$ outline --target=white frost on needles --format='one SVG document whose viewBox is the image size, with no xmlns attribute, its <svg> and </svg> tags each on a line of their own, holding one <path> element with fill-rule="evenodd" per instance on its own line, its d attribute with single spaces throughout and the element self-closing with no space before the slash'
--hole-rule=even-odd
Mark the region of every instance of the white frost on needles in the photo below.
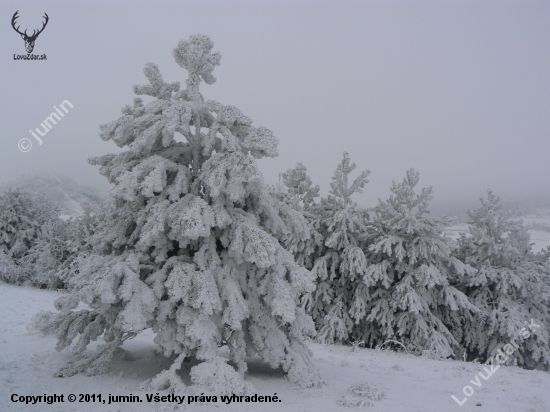
<svg viewBox="0 0 550 412">
<path fill-rule="evenodd" d="M 269 129 L 251 126 L 253 121 L 234 107 L 211 101 L 205 102 L 199 90 L 200 82 L 214 83 L 213 69 L 220 64 L 220 53 L 212 52 L 213 42 L 206 36 L 194 35 L 187 41 L 180 41 L 173 53 L 176 62 L 190 73 L 184 90 L 180 90 L 179 83 L 165 83 L 156 65 L 149 63 L 143 69 L 149 85 L 133 87 L 135 94 L 154 97 L 147 103 L 136 97 L 133 106 L 124 107 L 121 118 L 101 127 L 101 138 L 128 150 L 91 159 L 113 186 L 111 193 L 116 205 L 107 215 L 92 239 L 94 253 L 80 261 L 71 285 L 73 298 L 59 304 L 65 309 L 43 328 L 57 334 L 62 349 L 80 335 L 79 358 L 59 372 L 60 377 L 81 372 L 94 373 L 103 371 L 118 347 L 144 329 L 152 328 L 166 356 L 179 355 L 172 367 L 151 381 L 151 386 L 176 389 L 182 385 L 176 373 L 185 357 L 193 357 L 202 362 L 191 370 L 192 381 L 216 391 L 230 383 L 229 393 L 247 392 L 251 387 L 243 381 L 247 357 L 257 354 L 273 367 L 282 367 L 290 380 L 303 386 L 319 386 L 322 380 L 312 363 L 303 339 L 314 334 L 313 321 L 298 305 L 300 294 L 313 291 L 314 279 L 310 272 L 297 265 L 292 255 L 281 246 L 280 240 L 289 235 L 304 239 L 309 235 L 306 221 L 290 207 L 269 194 L 255 159 L 277 156 L 277 140 Z M 94 354 L 83 354 L 85 346 L 102 334 L 106 342 Z M 218 346 L 229 346 L 230 361 L 218 356 Z M 90 309 L 74 312 L 76 299 L 87 303 Z"/>
</svg>

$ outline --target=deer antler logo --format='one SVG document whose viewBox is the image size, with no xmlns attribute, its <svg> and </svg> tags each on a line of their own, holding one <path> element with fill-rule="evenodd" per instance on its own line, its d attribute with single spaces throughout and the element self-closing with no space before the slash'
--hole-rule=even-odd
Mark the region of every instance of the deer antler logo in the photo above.
<svg viewBox="0 0 550 412">
<path fill-rule="evenodd" d="M 44 22 L 42 27 L 39 31 L 34 30 L 31 36 L 27 35 L 27 30 L 24 32 L 19 31 L 19 26 L 15 27 L 16 21 L 18 17 L 18 11 L 16 11 L 12 18 L 12 26 L 17 33 L 19 33 L 25 42 L 25 46 L 28 54 L 33 52 L 34 46 L 36 40 L 39 34 L 43 31 L 47 24 L 49 19 L 48 14 L 44 13 L 45 22 Z"/>
</svg>

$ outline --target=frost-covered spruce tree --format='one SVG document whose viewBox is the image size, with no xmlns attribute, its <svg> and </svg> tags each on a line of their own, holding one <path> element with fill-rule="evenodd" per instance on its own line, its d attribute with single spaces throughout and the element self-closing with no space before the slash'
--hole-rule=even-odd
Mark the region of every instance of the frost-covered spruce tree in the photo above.
<svg viewBox="0 0 550 412">
<path fill-rule="evenodd" d="M 392 195 L 385 201 L 380 200 L 374 210 L 373 223 L 376 229 L 376 236 L 369 248 L 369 265 L 363 278 L 368 289 L 363 287 L 351 306 L 350 313 L 357 319 L 363 319 L 358 338 L 373 346 L 389 339 L 398 340 L 413 352 L 420 353 L 427 351 L 438 356 L 448 356 L 459 351 L 460 347 L 450 330 L 459 327 L 464 318 L 468 318 L 475 309 L 464 294 L 450 284 L 450 280 L 474 272 L 471 268 L 452 255 L 450 241 L 443 233 L 448 219 L 428 216 L 428 205 L 433 196 L 431 187 L 423 188 L 419 194 L 414 191 L 419 179 L 419 173 L 410 168 L 401 184 L 394 181 L 391 189 Z"/>
<path fill-rule="evenodd" d="M 87 210 L 84 215 L 70 218 L 66 221 L 59 219 L 50 221 L 41 226 L 39 233 L 32 248 L 20 260 L 20 269 L 25 279 L 33 285 L 54 289 L 66 287 L 70 278 L 74 273 L 75 265 L 81 254 L 90 253 L 92 248 L 90 241 L 98 224 L 98 217 Z"/>
<path fill-rule="evenodd" d="M 321 242 L 315 242 L 307 248 L 294 243 L 292 249 L 297 255 L 297 260 L 313 266 L 311 270 L 317 279 L 317 287 L 315 291 L 304 294 L 302 302 L 307 311 L 313 316 L 318 332 L 317 338 L 322 342 L 331 343 L 335 341 L 345 342 L 353 341 L 356 335 L 357 320 L 351 310 L 353 304 L 364 287 L 363 278 L 366 272 L 367 262 L 364 252 L 365 245 L 368 235 L 368 214 L 357 209 L 357 204 L 351 200 L 353 194 L 360 193 L 367 182 L 368 170 L 363 171 L 350 183 L 350 175 L 357 166 L 351 163 L 348 153 L 344 153 L 343 158 L 333 174 L 329 196 L 308 208 L 310 222 L 314 233 L 320 234 Z"/>
<path fill-rule="evenodd" d="M 280 175 L 282 179 L 282 185 L 279 185 L 281 190 L 279 191 L 286 202 L 292 206 L 297 210 L 304 211 L 308 211 L 313 204 L 316 197 L 319 197 L 319 191 L 320 189 L 318 185 L 313 186 L 312 180 L 307 173 L 307 167 L 300 163 L 297 163 L 295 168 L 288 170 Z"/>
<path fill-rule="evenodd" d="M 19 281 L 22 277 L 22 273 L 21 268 L 14 260 L 11 256 L 7 254 L 0 250 L 0 282 L 4 281 L 8 283 L 15 283 Z"/>
<path fill-rule="evenodd" d="M 0 195 L 0 254 L 4 255 L 2 259 L 4 263 L 0 268 L 0 278 L 11 283 L 23 283 L 28 280 L 21 269 L 19 260 L 24 257 L 34 245 L 39 235 L 42 226 L 47 222 L 58 219 L 58 211 L 55 205 L 44 198 L 16 189 L 9 188 Z"/>
<path fill-rule="evenodd" d="M 16 258 L 22 257 L 32 246 L 39 232 L 41 225 L 50 220 L 57 218 L 57 208 L 45 199 L 17 189 L 9 188 L 0 195 L 0 248 L 4 253 Z"/>
<path fill-rule="evenodd" d="M 484 360 L 494 355 L 505 344 L 515 338 L 519 348 L 511 353 L 508 361 L 529 368 L 538 368 L 550 370 L 550 336 L 549 332 L 550 318 L 550 281 L 547 258 L 543 255 L 535 255 L 531 250 L 529 233 L 521 221 L 513 221 L 510 214 L 502 210 L 498 197 L 489 189 L 486 198 L 481 198 L 481 207 L 467 212 L 470 219 L 469 226 L 469 235 L 461 234 L 457 256 L 462 260 L 478 270 L 460 279 L 457 285 L 480 310 L 476 316 L 465 324 L 460 338 L 467 349 L 468 357 L 472 359 L 477 358 Z M 539 327 L 533 330 L 531 336 L 523 342 L 517 340 L 526 322 L 530 324 L 532 319 Z"/>
<path fill-rule="evenodd" d="M 307 168 L 299 162 L 294 168 L 288 170 L 280 175 L 281 180 L 278 184 L 271 188 L 271 193 L 276 197 L 304 216 L 307 222 L 310 236 L 305 238 L 298 232 L 291 232 L 284 238 L 283 243 L 286 249 L 293 253 L 298 264 L 310 270 L 313 266 L 313 261 L 315 260 L 317 248 L 322 247 L 323 241 L 322 235 L 315 229 L 313 225 L 316 215 L 312 208 L 315 204 L 314 201 L 316 197 L 320 197 L 318 193 L 320 189 L 318 185 L 313 186 L 311 179 L 307 173 Z"/>
<path fill-rule="evenodd" d="M 92 374 L 104 371 L 116 348 L 144 329 L 152 328 L 166 357 L 175 356 L 173 366 L 152 380 L 152 387 L 184 391 L 177 372 L 186 358 L 194 358 L 201 362 L 190 370 L 192 383 L 205 386 L 212 394 L 243 393 L 252 387 L 242 379 L 247 367 L 244 357 L 256 354 L 273 367 L 282 367 L 291 381 L 303 386 L 315 386 L 322 382 L 312 363 L 310 353 L 304 343 L 304 336 L 314 333 L 313 321 L 299 306 L 299 295 L 314 289 L 312 274 L 295 263 L 293 256 L 278 243 L 291 231 L 307 237 L 307 224 L 299 213 L 270 195 L 256 164 L 256 159 L 277 156 L 277 140 L 269 129 L 252 126 L 252 121 L 235 107 L 204 99 L 199 90 L 200 83 L 214 84 L 213 68 L 220 63 L 220 53 L 212 53 L 213 43 L 207 36 L 194 35 L 187 41 L 180 41 L 173 53 L 176 62 L 189 73 L 185 89 L 181 90 L 178 83 L 165 83 L 156 65 L 148 63 L 143 71 L 151 84 L 134 87 L 134 93 L 153 97 L 147 104 L 137 97 L 133 105 L 125 107 L 120 118 L 101 127 L 101 139 L 112 141 L 128 150 L 90 160 L 114 186 L 111 192 L 117 204 L 94 240 L 96 249 L 102 253 L 81 261 L 72 294 L 56 303 L 63 313 L 51 319 L 43 329 L 58 332 L 58 348 L 64 348 L 79 336 L 74 351 L 81 354 L 89 342 L 103 335 L 105 342 L 93 355 L 84 354 L 59 372 L 59 376 L 67 376 L 83 371 Z M 220 345 L 227 345 L 230 351 L 229 361 L 217 353 Z M 74 311 L 79 300 L 89 305 L 89 310 Z"/>
<path fill-rule="evenodd" d="M 57 275 L 61 268 L 62 263 L 66 256 L 68 251 L 66 247 L 66 224 L 61 220 L 48 222 L 41 227 L 33 246 L 20 260 L 20 267 L 22 272 L 29 283 L 41 287 L 45 286 L 51 289 L 56 289 L 62 286 L 59 278 Z"/>
</svg>

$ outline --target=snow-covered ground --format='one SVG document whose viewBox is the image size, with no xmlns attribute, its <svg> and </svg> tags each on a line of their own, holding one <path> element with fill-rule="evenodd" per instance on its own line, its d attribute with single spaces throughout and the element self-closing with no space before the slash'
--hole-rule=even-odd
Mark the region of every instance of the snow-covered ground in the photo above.
<svg viewBox="0 0 550 412">
<path fill-rule="evenodd" d="M 550 209 L 546 208 L 542 208 L 530 214 L 518 218 L 518 220 L 522 220 L 524 225 L 526 225 L 531 236 L 531 243 L 533 243 L 532 249 L 534 252 L 538 252 L 547 247 L 550 246 Z M 464 223 L 454 225 L 447 228 L 447 235 L 455 240 L 459 237 L 461 232 L 468 234 L 468 224 Z"/>
<path fill-rule="evenodd" d="M 449 411 L 510 412 L 550 412 L 550 373 L 525 370 L 513 367 L 502 367 L 486 381 L 480 380 L 481 388 L 471 382 L 482 365 L 449 360 L 441 361 L 393 352 L 358 348 L 355 352 L 349 347 L 310 344 L 316 363 L 327 385 L 319 389 L 300 389 L 287 381 L 280 370 L 273 370 L 257 361 L 251 362 L 247 379 L 255 385 L 257 395 L 277 395 L 281 402 L 273 403 L 250 403 L 190 405 L 187 410 L 214 411 L 273 411 L 298 412 L 360 410 L 339 405 L 339 399 L 356 400 L 345 392 L 356 383 L 368 382 L 377 386 L 385 395 L 381 400 L 372 401 L 369 411 L 386 412 L 445 412 Z M 34 314 L 42 310 L 51 310 L 54 301 L 61 293 L 0 284 L 0 411 L 155 411 L 160 404 L 146 402 L 147 391 L 140 390 L 140 383 L 152 377 L 169 364 L 159 353 L 150 333 L 144 333 L 124 344 L 129 356 L 117 360 L 106 375 L 90 377 L 79 375 L 68 378 L 52 378 L 54 371 L 72 358 L 71 352 L 66 349 L 60 352 L 55 351 L 55 338 L 41 335 L 28 327 Z M 68 403 L 68 394 L 101 394 L 104 400 L 110 395 L 139 395 L 142 403 L 78 403 Z M 27 405 L 9 401 L 13 393 L 20 396 L 64 394 L 65 403 Z M 464 399 L 463 388 L 468 385 L 475 391 L 461 407 L 451 397 L 452 393 L 460 400 Z"/>
</svg>

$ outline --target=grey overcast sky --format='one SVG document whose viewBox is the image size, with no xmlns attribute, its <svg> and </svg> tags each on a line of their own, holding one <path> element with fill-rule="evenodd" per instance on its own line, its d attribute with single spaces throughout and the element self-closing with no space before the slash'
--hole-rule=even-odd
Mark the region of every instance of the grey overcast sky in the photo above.
<svg viewBox="0 0 550 412">
<path fill-rule="evenodd" d="M 99 125 L 118 118 L 121 108 L 133 101 L 132 85 L 147 83 L 142 71 L 146 62 L 157 63 L 166 81 L 185 82 L 186 74 L 170 56 L 178 41 L 196 33 L 209 35 L 223 58 L 214 73 L 218 82 L 201 87 L 205 98 L 235 105 L 254 120 L 254 125 L 271 128 L 279 140 L 279 158 L 258 161 L 267 182 L 275 182 L 279 173 L 301 161 L 326 195 L 334 168 L 346 150 L 360 169 L 371 169 L 370 182 L 356 201 L 373 205 L 378 197 L 387 197 L 392 180 L 401 180 L 409 166 L 419 170 L 422 186 L 433 185 L 436 200 L 454 202 L 474 201 L 490 187 L 503 198 L 550 193 L 550 1 L 299 1 L 266 0 L 181 1 L 2 1 L 0 5 L 1 116 L 0 181 L 6 182 L 28 172 L 49 170 L 65 174 L 84 184 L 105 188 L 109 187 L 96 168 L 87 164 L 86 158 L 120 150 L 112 143 L 99 139 Z M 47 54 L 47 61 L 15 61 L 13 54 L 25 54 L 24 43 L 9 22 L 17 9 L 22 30 L 39 28 L 45 11 L 51 20 L 36 41 L 34 54 Z M 28 131 L 35 128 L 65 99 L 75 106 L 38 144 Z M 16 145 L 24 137 L 33 142 L 32 150 L 23 154 Z"/>
</svg>

